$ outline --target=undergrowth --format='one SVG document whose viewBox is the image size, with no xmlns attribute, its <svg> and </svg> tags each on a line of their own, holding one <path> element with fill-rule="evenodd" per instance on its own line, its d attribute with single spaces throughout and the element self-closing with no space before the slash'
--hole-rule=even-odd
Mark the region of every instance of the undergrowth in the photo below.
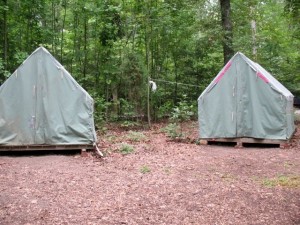
<svg viewBox="0 0 300 225">
<path fill-rule="evenodd" d="M 125 155 L 130 154 L 134 152 L 134 147 L 131 145 L 126 144 L 122 144 L 119 150 L 121 154 Z"/>
<path fill-rule="evenodd" d="M 264 178 L 262 181 L 262 185 L 268 187 L 276 187 L 278 186 L 290 188 L 300 188 L 300 176 L 292 175 L 279 175 L 279 176 L 272 178 Z"/>
<path fill-rule="evenodd" d="M 149 167 L 145 165 L 140 168 L 140 172 L 143 174 L 149 173 L 151 171 Z"/>
<path fill-rule="evenodd" d="M 142 133 L 141 132 L 129 131 L 127 135 L 125 136 L 130 140 L 136 142 L 138 142 L 146 140 L 146 136 Z"/>
</svg>

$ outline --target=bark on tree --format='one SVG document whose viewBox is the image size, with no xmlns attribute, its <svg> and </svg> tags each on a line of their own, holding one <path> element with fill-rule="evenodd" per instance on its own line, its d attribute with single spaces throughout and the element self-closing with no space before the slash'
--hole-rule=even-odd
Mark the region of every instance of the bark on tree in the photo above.
<svg viewBox="0 0 300 225">
<path fill-rule="evenodd" d="M 65 0 L 62 6 L 64 9 L 64 14 L 62 24 L 61 35 L 61 39 L 60 54 L 60 62 L 63 63 L 63 51 L 64 37 L 65 21 L 66 21 L 67 5 L 67 1 Z"/>
<path fill-rule="evenodd" d="M 4 67 L 5 71 L 7 69 L 8 53 L 8 43 L 7 26 L 7 10 L 5 9 L 3 13 L 3 55 L 4 63 Z M 7 0 L 4 0 L 4 6 L 7 7 Z"/>
<path fill-rule="evenodd" d="M 52 17 L 52 35 L 53 33 L 52 38 L 52 52 L 55 53 L 56 45 L 55 35 L 56 31 L 56 27 L 55 23 L 56 17 L 55 2 L 53 0 L 51 4 L 52 14 L 51 13 Z"/>
<path fill-rule="evenodd" d="M 233 34 L 233 29 L 231 20 L 230 15 L 231 9 L 230 4 L 230 0 L 220 0 L 221 13 L 221 17 L 222 25 L 224 33 L 223 44 L 224 64 L 226 64 L 234 54 L 233 45 L 232 46 Z"/>
<path fill-rule="evenodd" d="M 146 25 L 145 32 L 145 51 L 146 57 L 145 55 L 146 60 L 146 64 L 148 73 L 149 73 L 148 78 L 148 82 L 147 87 L 148 85 L 147 96 L 147 112 L 148 122 L 148 126 L 151 127 L 151 117 L 150 100 L 150 84 L 149 86 L 150 76 L 151 74 L 149 70 L 150 70 L 150 59 L 149 61 L 150 55 L 150 46 L 149 48 L 150 42 L 150 37 L 148 35 L 147 27 Z"/>
<path fill-rule="evenodd" d="M 255 18 L 254 7 L 251 7 L 250 10 L 250 14 L 252 18 L 251 23 L 252 40 L 252 49 L 253 59 L 256 60 L 257 60 L 257 52 L 256 35 L 256 22 Z"/>
<path fill-rule="evenodd" d="M 87 46 L 88 43 L 87 42 L 88 36 L 87 38 L 88 32 L 88 19 L 86 14 L 84 17 L 84 54 L 83 71 L 83 77 L 86 78 L 87 70 L 87 57 L 88 53 Z M 85 79 L 84 81 L 84 85 L 86 83 Z"/>
</svg>

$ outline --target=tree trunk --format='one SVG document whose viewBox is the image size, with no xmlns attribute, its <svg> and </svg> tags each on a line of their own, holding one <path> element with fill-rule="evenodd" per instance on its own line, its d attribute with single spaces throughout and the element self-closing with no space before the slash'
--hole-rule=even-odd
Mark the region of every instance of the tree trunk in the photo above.
<svg viewBox="0 0 300 225">
<path fill-rule="evenodd" d="M 78 51 L 79 44 L 77 43 L 78 41 L 77 42 L 78 34 L 77 29 L 79 25 L 79 21 L 77 12 L 74 12 L 74 14 L 73 27 L 72 27 L 74 31 L 73 42 L 73 48 L 72 52 L 71 65 L 70 69 L 71 75 L 73 72 L 73 67 L 76 67 L 73 65 L 74 61 L 79 61 L 78 58 L 77 54 L 79 50 Z"/>
<path fill-rule="evenodd" d="M 147 93 L 147 112 L 148 122 L 148 126 L 151 127 L 151 117 L 150 94 L 150 88 L 149 83 L 151 75 L 150 71 L 149 52 L 150 51 L 149 46 L 150 42 L 150 38 L 148 35 L 147 23 L 145 26 L 145 47 L 146 59 L 146 63 L 148 75 L 148 79 L 147 88 L 148 86 Z M 149 20 L 147 19 L 146 21 L 148 22 Z"/>
<path fill-rule="evenodd" d="M 223 42 L 223 48 L 224 60 L 224 64 L 226 64 L 234 54 L 233 45 L 232 46 L 233 38 L 233 31 L 232 24 L 230 16 L 231 9 L 230 4 L 230 0 L 220 0 L 221 12 L 221 18 L 224 35 Z"/>
<path fill-rule="evenodd" d="M 254 7 L 251 7 L 250 9 L 250 13 L 252 18 L 251 23 L 252 39 L 252 49 L 253 59 L 256 60 L 257 60 L 257 52 L 256 35 L 256 22 L 255 18 Z"/>
<path fill-rule="evenodd" d="M 177 63 L 175 55 L 175 53 L 173 53 L 174 66 L 175 80 L 175 84 L 174 97 L 174 101 L 173 99 L 174 105 L 177 105 L 178 99 L 178 74 Z"/>
<path fill-rule="evenodd" d="M 83 71 L 83 77 L 86 78 L 87 70 L 86 72 L 87 68 L 87 53 L 88 55 L 87 48 L 87 43 L 88 45 L 87 40 L 88 24 L 88 20 L 87 15 L 84 15 L 84 54 Z M 84 83 L 85 85 L 86 81 L 84 78 Z"/>
<path fill-rule="evenodd" d="M 64 14 L 63 19 L 61 33 L 61 40 L 60 55 L 60 61 L 63 65 L 63 50 L 64 34 L 65 22 L 66 18 L 67 2 L 66 0 L 65 0 L 62 6 L 63 6 L 64 10 Z"/>
<path fill-rule="evenodd" d="M 7 20 L 7 11 L 8 10 L 4 9 L 3 14 L 3 49 L 4 53 L 3 51 L 4 66 L 4 70 L 7 70 L 8 58 L 8 43 Z M 7 0 L 4 0 L 4 7 L 8 6 L 7 5 Z"/>
<path fill-rule="evenodd" d="M 52 6 L 51 4 L 52 8 L 52 51 L 55 55 L 55 49 L 56 43 L 55 39 L 56 27 L 55 22 L 56 24 L 56 13 L 54 0 L 52 0 Z"/>
</svg>

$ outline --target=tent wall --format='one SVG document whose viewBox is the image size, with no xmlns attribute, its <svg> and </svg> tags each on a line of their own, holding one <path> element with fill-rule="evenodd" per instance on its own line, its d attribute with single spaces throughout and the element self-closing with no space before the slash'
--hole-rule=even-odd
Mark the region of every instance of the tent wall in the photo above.
<svg viewBox="0 0 300 225">
<path fill-rule="evenodd" d="M 221 78 L 217 84 L 218 77 L 221 77 L 223 69 L 218 75 L 212 85 L 210 85 L 206 91 L 205 97 L 199 99 L 199 108 L 198 112 L 199 112 L 200 131 L 201 137 L 205 138 L 218 136 L 228 138 L 232 137 L 236 137 L 236 117 L 232 114 L 236 109 L 236 100 L 232 93 L 233 89 L 232 88 L 235 84 L 235 76 L 230 76 L 225 79 Z M 227 72 L 234 73 L 234 66 L 232 65 L 228 68 Z M 226 106 L 226 108 L 223 107 Z"/>
<path fill-rule="evenodd" d="M 67 144 L 93 144 L 96 140 L 93 117 L 93 100 L 88 94 L 54 58 L 45 48 L 39 48 L 30 56 L 0 88 L 0 144 L 10 145 L 14 145 Z"/>
<path fill-rule="evenodd" d="M 294 117 L 293 102 L 293 98 L 290 98 L 286 103 L 286 123 L 287 137 L 288 139 L 291 138 L 295 131 Z"/>
<path fill-rule="evenodd" d="M 269 82 L 272 81 L 270 74 L 261 74 L 255 66 L 254 62 L 250 63 L 242 54 L 236 54 L 226 66 L 221 71 L 208 87 L 201 95 L 198 100 L 199 124 L 201 138 L 227 138 L 246 137 L 266 139 L 289 139 L 294 131 L 294 123 L 292 109 L 292 96 L 287 96 L 283 95 L 288 91 L 280 92 L 276 87 L 282 87 L 278 84 L 273 85 Z"/>
</svg>

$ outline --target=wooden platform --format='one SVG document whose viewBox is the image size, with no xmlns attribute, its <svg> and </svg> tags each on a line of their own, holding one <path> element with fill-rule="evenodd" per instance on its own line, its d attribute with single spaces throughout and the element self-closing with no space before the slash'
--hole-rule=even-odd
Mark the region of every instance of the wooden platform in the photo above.
<svg viewBox="0 0 300 225">
<path fill-rule="evenodd" d="M 246 138 L 200 138 L 200 144 L 204 144 L 205 145 L 209 144 L 226 143 L 235 143 L 235 147 L 244 147 L 244 144 L 253 144 L 272 145 L 278 145 L 278 147 L 282 148 L 286 148 L 290 146 L 290 140 L 282 140 L 266 139 Z"/>
<path fill-rule="evenodd" d="M 0 151 L 33 151 L 50 150 L 48 151 L 57 150 L 90 150 L 95 148 L 93 144 L 90 144 L 86 145 L 0 145 Z"/>
</svg>

